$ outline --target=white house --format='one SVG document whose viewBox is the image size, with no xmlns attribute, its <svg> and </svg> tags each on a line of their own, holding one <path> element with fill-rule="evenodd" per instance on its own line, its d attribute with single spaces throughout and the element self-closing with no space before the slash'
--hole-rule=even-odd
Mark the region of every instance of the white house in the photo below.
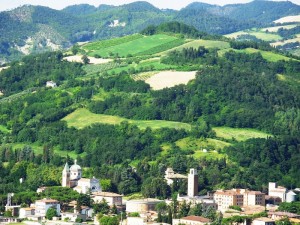
<svg viewBox="0 0 300 225">
<path fill-rule="evenodd" d="M 56 210 L 57 216 L 60 216 L 60 204 L 57 200 L 51 199 L 40 199 L 42 200 L 37 200 L 35 203 L 35 216 L 45 217 L 48 209 L 53 208 Z"/>
<path fill-rule="evenodd" d="M 20 208 L 19 214 L 19 218 L 23 218 L 22 219 L 30 217 L 34 215 L 35 215 L 35 208 Z"/>
<path fill-rule="evenodd" d="M 269 218 L 263 217 L 261 218 L 257 218 L 253 220 L 252 225 L 275 225 L 275 221 Z"/>
<path fill-rule="evenodd" d="M 47 81 L 46 83 L 46 87 L 54 88 L 58 86 L 57 85 L 54 81 Z"/>
<path fill-rule="evenodd" d="M 109 192 L 94 192 L 91 197 L 94 201 L 98 203 L 104 200 L 108 203 L 109 206 L 114 206 L 112 205 L 121 206 L 122 204 L 122 197 L 124 196 L 115 193 Z"/>
</svg>

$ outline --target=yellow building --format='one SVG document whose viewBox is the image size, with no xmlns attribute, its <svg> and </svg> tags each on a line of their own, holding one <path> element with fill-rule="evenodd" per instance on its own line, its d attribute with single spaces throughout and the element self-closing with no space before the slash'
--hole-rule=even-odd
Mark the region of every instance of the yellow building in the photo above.
<svg viewBox="0 0 300 225">
<path fill-rule="evenodd" d="M 221 211 L 225 211 L 226 210 L 231 206 L 241 206 L 239 207 L 248 206 L 261 205 L 265 205 L 265 194 L 261 192 L 257 191 L 251 191 L 244 189 L 234 189 L 230 190 L 219 190 L 214 193 L 214 199 L 218 205 L 218 209 Z"/>
</svg>

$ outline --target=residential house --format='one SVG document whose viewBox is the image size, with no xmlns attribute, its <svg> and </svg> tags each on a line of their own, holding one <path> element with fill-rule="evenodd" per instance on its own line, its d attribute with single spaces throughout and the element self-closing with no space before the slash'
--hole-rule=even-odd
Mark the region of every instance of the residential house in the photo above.
<svg viewBox="0 0 300 225">
<path fill-rule="evenodd" d="M 207 225 L 211 224 L 211 221 L 208 219 L 203 217 L 197 216 L 189 216 L 179 219 L 173 219 L 172 222 L 173 225 L 180 225 L 178 224 L 183 225 Z"/>
</svg>

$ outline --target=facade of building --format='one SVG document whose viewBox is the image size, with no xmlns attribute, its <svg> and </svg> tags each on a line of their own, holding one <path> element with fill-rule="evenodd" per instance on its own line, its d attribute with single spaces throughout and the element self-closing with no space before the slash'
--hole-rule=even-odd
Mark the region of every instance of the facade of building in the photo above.
<svg viewBox="0 0 300 225">
<path fill-rule="evenodd" d="M 30 217 L 34 215 L 35 215 L 35 208 L 20 208 L 19 214 L 19 218 L 23 219 L 26 218 Z"/>
<path fill-rule="evenodd" d="M 123 204 L 122 201 L 123 196 L 115 193 L 109 192 L 94 192 L 91 197 L 94 201 L 94 202 L 98 203 L 104 200 L 107 202 L 109 206 L 114 206 L 112 205 L 121 206 Z"/>
<path fill-rule="evenodd" d="M 240 207 L 244 206 L 265 205 L 265 194 L 261 192 L 255 191 L 251 191 L 244 189 L 233 189 L 231 190 L 219 190 L 214 193 L 214 199 L 218 205 L 218 209 L 221 211 L 225 211 L 226 210 L 231 206 L 240 206 Z"/>
<path fill-rule="evenodd" d="M 40 199 L 42 200 L 37 200 L 35 203 L 35 216 L 45 217 L 48 209 L 51 208 L 57 209 L 56 210 L 57 216 L 60 216 L 60 204 L 57 200 L 49 199 Z"/>
<path fill-rule="evenodd" d="M 131 200 L 126 202 L 126 212 L 137 212 L 142 213 L 150 211 L 155 211 L 155 206 L 159 203 L 164 201 L 158 199 L 146 198 L 148 199 Z"/>
<path fill-rule="evenodd" d="M 62 172 L 62 186 L 72 188 L 77 191 L 77 192 L 86 194 L 91 191 L 92 192 L 101 192 L 101 188 L 99 180 L 95 178 L 90 179 L 84 178 L 82 178 L 82 171 L 81 167 L 78 165 L 76 159 L 75 162 L 71 167 L 66 163 L 64 168 Z"/>
<path fill-rule="evenodd" d="M 197 216 L 189 216 L 179 219 L 173 219 L 172 222 L 173 225 L 207 225 L 211 224 L 211 221 L 208 219 L 203 217 Z"/>
<path fill-rule="evenodd" d="M 53 81 L 47 81 L 46 83 L 46 87 L 50 87 L 53 88 L 57 87 L 57 84 Z"/>
<path fill-rule="evenodd" d="M 61 214 L 61 219 L 62 221 L 77 222 L 76 220 L 79 219 L 83 221 L 86 221 L 86 215 L 83 215 L 79 213 L 77 213 L 65 212 Z"/>
<path fill-rule="evenodd" d="M 284 187 L 276 185 L 278 184 L 274 182 L 269 182 L 269 184 L 268 195 L 274 197 L 279 197 L 283 203 L 284 202 L 286 201 L 286 197 L 287 189 Z"/>
<path fill-rule="evenodd" d="M 167 170 L 165 172 L 165 179 L 168 185 L 172 185 L 175 179 L 176 180 L 183 179 L 187 179 L 187 176 L 180 174 L 175 173 L 173 169 L 171 168 L 167 168 Z"/>
<path fill-rule="evenodd" d="M 196 169 L 190 169 L 190 171 L 188 175 L 188 195 L 189 197 L 193 197 L 198 195 L 198 173 Z"/>
<path fill-rule="evenodd" d="M 275 225 L 275 221 L 269 218 L 261 217 L 263 218 L 257 218 L 253 220 L 252 225 Z"/>
</svg>

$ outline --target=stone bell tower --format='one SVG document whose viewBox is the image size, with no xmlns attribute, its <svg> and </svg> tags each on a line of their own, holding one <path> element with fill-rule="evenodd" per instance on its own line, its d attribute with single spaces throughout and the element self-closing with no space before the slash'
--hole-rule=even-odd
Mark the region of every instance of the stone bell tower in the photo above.
<svg viewBox="0 0 300 225">
<path fill-rule="evenodd" d="M 70 169 L 68 163 L 66 163 L 64 168 L 62 172 L 62 187 L 70 187 Z"/>
</svg>

